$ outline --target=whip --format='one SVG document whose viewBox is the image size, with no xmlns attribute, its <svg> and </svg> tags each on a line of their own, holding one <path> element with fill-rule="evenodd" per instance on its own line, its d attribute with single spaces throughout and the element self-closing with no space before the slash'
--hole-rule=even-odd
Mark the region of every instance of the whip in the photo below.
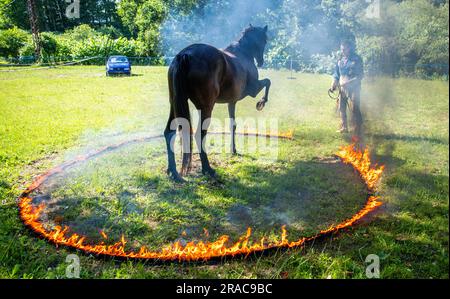
<svg viewBox="0 0 450 299">
<path fill-rule="evenodd" d="M 335 100 L 339 100 L 340 96 L 342 93 L 342 88 L 353 82 L 357 80 L 358 78 L 355 77 L 355 78 L 349 80 L 341 84 L 339 82 L 337 86 L 337 90 L 338 92 L 336 96 L 334 92 L 332 89 L 330 89 L 328 91 L 328 95 L 331 99 Z"/>
</svg>

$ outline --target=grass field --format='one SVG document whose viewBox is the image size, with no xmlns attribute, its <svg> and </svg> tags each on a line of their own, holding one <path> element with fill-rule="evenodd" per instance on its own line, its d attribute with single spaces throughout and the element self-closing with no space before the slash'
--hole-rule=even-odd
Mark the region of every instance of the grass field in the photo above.
<svg viewBox="0 0 450 299">
<path fill-rule="evenodd" d="M 265 154 L 245 154 L 233 157 L 225 153 L 211 154 L 211 161 L 223 180 L 222 186 L 208 180 L 199 173 L 197 157 L 194 171 L 184 186 L 177 185 L 168 180 L 165 174 L 166 163 L 164 143 L 159 140 L 126 148 L 88 162 L 60 177 L 48 191 L 55 200 L 49 215 L 50 221 L 68 224 L 93 238 L 98 237 L 98 229 L 105 229 L 113 239 L 123 233 L 132 241 L 131 246 L 147 244 L 155 248 L 179 238 L 192 239 L 200 238 L 204 227 L 209 229 L 211 238 L 224 233 L 237 237 L 250 225 L 260 234 L 273 236 L 279 233 L 280 226 L 287 223 L 291 238 L 310 234 L 350 216 L 365 203 L 365 188 L 351 168 L 337 163 L 332 157 L 339 147 L 350 142 L 350 136 L 336 134 L 338 122 L 334 104 L 327 96 L 330 78 L 325 75 L 295 74 L 296 79 L 288 79 L 290 73 L 279 71 L 261 71 L 273 81 L 270 100 L 263 112 L 256 112 L 254 99 L 246 99 L 237 106 L 238 117 L 278 118 L 281 132 L 294 129 L 295 141 L 279 141 L 279 158 L 275 161 L 260 159 Z M 366 256 L 376 253 L 381 259 L 380 278 L 448 278 L 448 224 L 449 123 L 448 82 L 405 79 L 376 78 L 363 81 L 362 107 L 366 122 L 364 142 L 370 148 L 374 161 L 387 167 L 378 191 L 385 205 L 366 221 L 347 232 L 300 249 L 280 252 L 259 258 L 227 260 L 220 264 L 171 264 L 154 266 L 150 263 L 131 261 L 119 262 L 78 253 L 83 278 L 365 278 Z M 54 69 L 0 73 L 0 278 L 65 278 L 66 256 L 74 251 L 58 248 L 32 235 L 18 219 L 16 200 L 25 183 L 51 167 L 80 153 L 141 134 L 162 134 L 168 113 L 166 67 L 135 67 L 135 76 L 106 78 L 102 67 L 66 67 Z M 226 106 L 218 105 L 213 114 L 219 119 L 226 119 Z"/>
</svg>

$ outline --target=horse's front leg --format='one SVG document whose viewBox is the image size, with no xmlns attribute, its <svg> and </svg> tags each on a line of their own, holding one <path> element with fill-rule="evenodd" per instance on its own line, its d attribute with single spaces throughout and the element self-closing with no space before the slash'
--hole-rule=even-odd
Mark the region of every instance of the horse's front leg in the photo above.
<svg viewBox="0 0 450 299">
<path fill-rule="evenodd" d="M 230 121 L 231 142 L 231 150 L 233 155 L 235 155 L 237 153 L 236 149 L 235 140 L 236 124 L 235 119 L 236 103 L 233 102 L 228 104 L 228 109 Z"/>
<path fill-rule="evenodd" d="M 264 88 L 265 88 L 265 93 L 262 99 L 257 103 L 256 107 L 258 111 L 262 111 L 268 101 L 269 97 L 269 91 L 271 86 L 271 82 L 268 78 L 258 81 L 259 85 L 260 83 L 261 89 Z"/>
</svg>

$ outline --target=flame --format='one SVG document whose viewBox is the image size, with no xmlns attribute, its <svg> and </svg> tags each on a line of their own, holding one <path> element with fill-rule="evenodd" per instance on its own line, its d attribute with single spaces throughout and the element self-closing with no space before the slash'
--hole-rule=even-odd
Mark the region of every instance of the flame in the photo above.
<svg viewBox="0 0 450 299">
<path fill-rule="evenodd" d="M 42 237 L 58 246 L 61 245 L 77 249 L 92 254 L 116 257 L 170 261 L 196 261 L 229 256 L 246 255 L 274 248 L 290 248 L 302 246 L 306 243 L 342 230 L 351 226 L 382 204 L 377 196 L 369 196 L 365 206 L 358 212 L 350 218 L 338 224 L 321 231 L 312 237 L 304 237 L 296 241 L 288 241 L 288 233 L 285 226 L 281 226 L 281 236 L 279 240 L 268 242 L 264 237 L 255 242 L 251 242 L 252 229 L 248 228 L 245 234 L 240 237 L 236 242 L 232 243 L 229 236 L 223 235 L 213 242 L 190 242 L 184 245 L 179 241 L 164 246 L 158 251 L 152 251 L 144 246 L 135 251 L 126 248 L 127 242 L 123 234 L 118 242 L 108 245 L 103 242 L 96 244 L 88 244 L 85 236 L 74 233 L 69 233 L 70 229 L 68 226 L 56 226 L 52 229 L 46 228 L 40 220 L 40 216 L 45 208 L 44 202 L 33 207 L 32 198 L 28 195 L 41 184 L 50 175 L 64 170 L 67 165 L 71 165 L 77 162 L 71 162 L 54 169 L 42 176 L 37 178 L 19 199 L 19 207 L 20 217 L 26 226 Z M 359 173 L 370 191 L 374 191 L 376 185 L 380 178 L 384 168 L 376 166 L 372 167 L 368 150 L 360 151 L 355 149 L 354 145 L 342 146 L 336 155 L 340 157 L 344 163 L 352 165 Z M 85 160 L 104 151 L 118 146 L 110 146 L 79 158 Z M 99 232 L 106 241 L 107 236 L 104 231 Z M 204 228 L 204 232 L 207 237 L 209 232 Z"/>
<path fill-rule="evenodd" d="M 294 139 L 294 130 L 292 129 L 285 132 L 279 132 L 271 131 L 261 132 L 249 130 L 247 126 L 245 126 L 243 131 L 241 132 L 236 132 L 236 135 L 247 136 L 259 137 L 283 139 L 292 140 Z M 225 131 L 216 131 L 214 132 L 208 132 L 208 134 L 219 135 L 229 135 L 232 133 Z"/>
<path fill-rule="evenodd" d="M 369 190 L 373 190 L 380 178 L 384 170 L 384 166 L 380 166 L 376 165 L 373 167 L 371 166 L 371 162 L 369 150 L 366 148 L 363 152 L 355 150 L 355 146 L 353 143 L 352 145 L 344 146 L 340 148 L 336 155 L 341 158 L 344 163 L 350 164 L 359 172 L 367 186 Z"/>
<path fill-rule="evenodd" d="M 101 236 L 105 239 L 108 239 L 108 237 L 106 233 L 102 230 L 100 232 Z"/>
</svg>

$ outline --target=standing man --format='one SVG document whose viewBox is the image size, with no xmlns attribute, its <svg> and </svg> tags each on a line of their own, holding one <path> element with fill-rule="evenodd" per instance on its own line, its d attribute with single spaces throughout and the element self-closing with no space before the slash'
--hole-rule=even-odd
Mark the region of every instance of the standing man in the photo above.
<svg viewBox="0 0 450 299">
<path fill-rule="evenodd" d="M 356 136 L 361 136 L 362 124 L 363 121 L 360 109 L 360 101 L 361 81 L 364 75 L 363 66 L 363 62 L 360 56 L 355 53 L 355 47 L 353 43 L 348 40 L 341 41 L 341 57 L 336 65 L 332 84 L 330 91 L 333 92 L 337 89 L 340 89 L 339 102 L 339 108 L 341 120 L 341 124 L 338 132 L 343 133 L 348 133 L 347 116 L 346 110 L 348 105 L 351 112 L 352 128 Z"/>
</svg>

